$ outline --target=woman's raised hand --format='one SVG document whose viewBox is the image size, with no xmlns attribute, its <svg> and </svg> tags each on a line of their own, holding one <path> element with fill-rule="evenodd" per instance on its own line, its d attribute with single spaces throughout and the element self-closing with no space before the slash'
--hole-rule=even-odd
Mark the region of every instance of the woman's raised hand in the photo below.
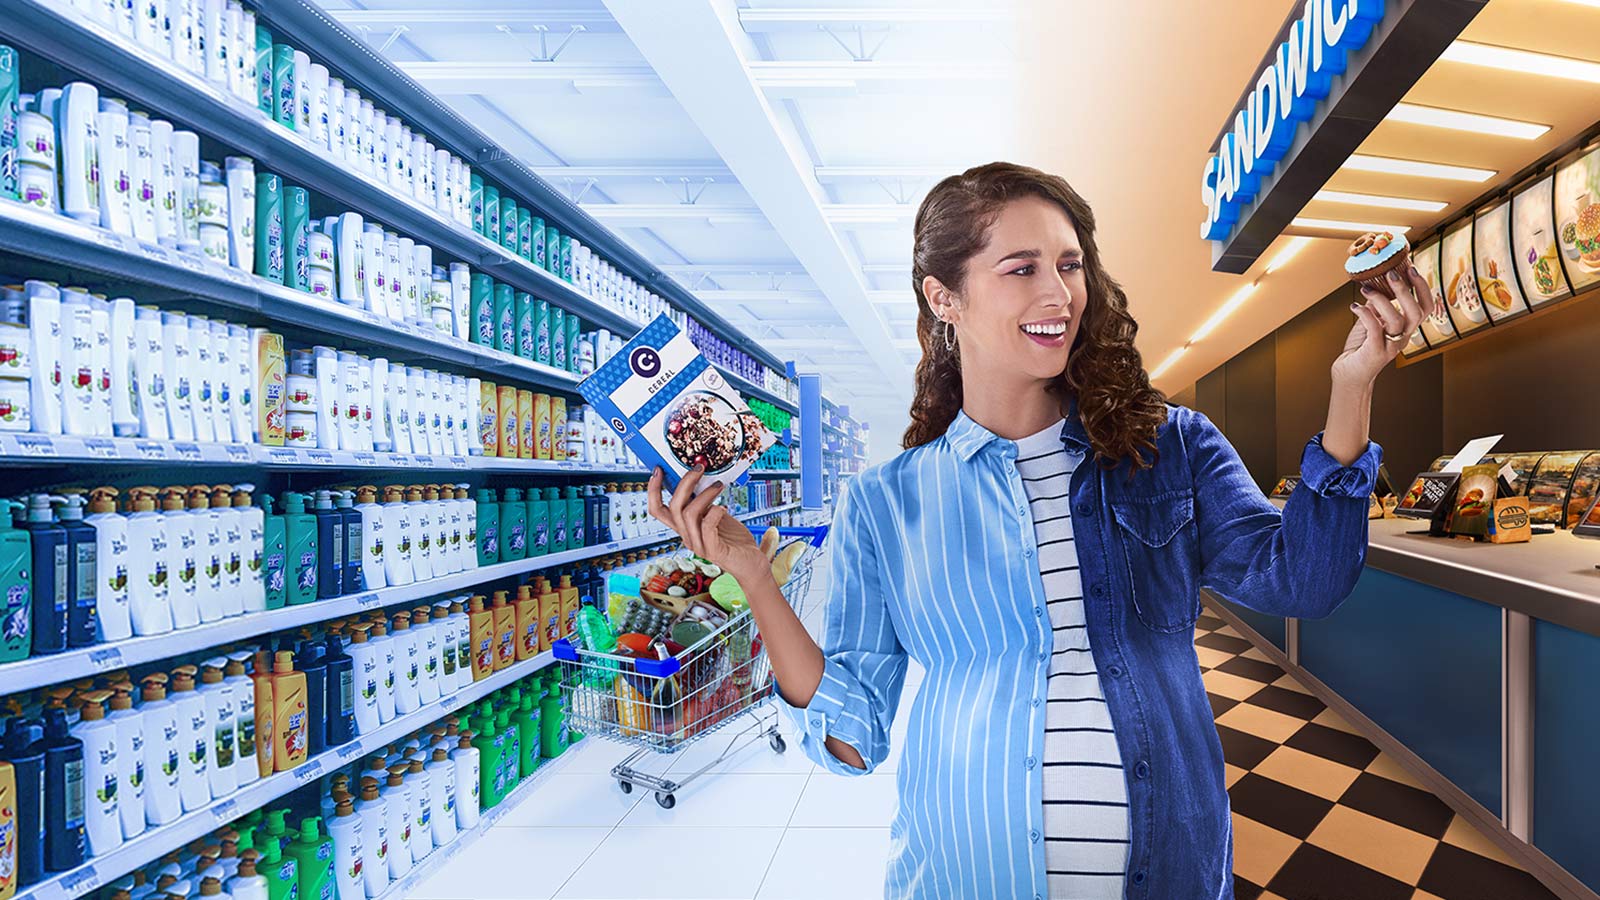
<svg viewBox="0 0 1600 900">
<path fill-rule="evenodd" d="M 696 495 L 695 490 L 703 477 L 703 469 L 693 469 L 680 482 L 670 502 L 664 503 L 661 498 L 665 475 L 659 467 L 653 473 L 648 483 L 649 511 L 653 518 L 674 530 L 693 553 L 731 573 L 748 591 L 762 575 L 771 579 L 769 563 L 749 528 L 714 501 L 722 494 L 725 486 L 718 484 Z"/>
</svg>

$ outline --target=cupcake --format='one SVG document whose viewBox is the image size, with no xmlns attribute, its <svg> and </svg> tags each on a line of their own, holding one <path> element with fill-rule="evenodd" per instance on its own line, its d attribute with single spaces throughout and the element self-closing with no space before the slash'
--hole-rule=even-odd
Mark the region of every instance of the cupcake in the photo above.
<svg viewBox="0 0 1600 900">
<path fill-rule="evenodd" d="M 1386 232 L 1364 234 L 1354 241 L 1349 249 L 1345 266 L 1348 279 L 1362 287 L 1369 287 L 1392 300 L 1396 298 L 1387 283 L 1385 276 L 1391 271 L 1410 265 L 1409 244 L 1404 236 Z"/>
</svg>

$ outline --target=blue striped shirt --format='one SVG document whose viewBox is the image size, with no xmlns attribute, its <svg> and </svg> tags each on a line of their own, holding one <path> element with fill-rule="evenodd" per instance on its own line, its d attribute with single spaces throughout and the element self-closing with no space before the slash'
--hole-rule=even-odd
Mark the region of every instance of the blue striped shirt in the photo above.
<svg viewBox="0 0 1600 900">
<path fill-rule="evenodd" d="M 1016 466 L 1017 446 L 960 414 L 942 437 L 859 475 L 836 511 L 823 677 L 807 708 L 792 708 L 807 755 L 835 774 L 863 774 L 833 757 L 823 744 L 830 735 L 858 749 L 869 772 L 884 760 L 909 658 L 927 671 L 910 711 L 884 894 L 890 898 L 1045 897 L 1049 894 L 1042 773 L 1053 639 L 1029 500 Z M 1191 641 L 1201 586 L 1270 614 L 1315 617 L 1329 614 L 1352 588 L 1365 559 L 1367 502 L 1382 452 L 1374 443 L 1351 467 L 1340 467 L 1313 438 L 1302 457 L 1302 483 L 1281 512 L 1268 502 L 1226 440 L 1202 414 L 1173 406 L 1157 440 L 1158 462 L 1129 478 L 1129 464 L 1075 466 L 1069 486 L 1089 641 L 1124 766 L 1131 837 L 1123 894 L 1129 898 L 1232 898 L 1231 832 L 1221 750 Z M 1061 429 L 1070 452 L 1090 451 L 1074 409 Z"/>
</svg>

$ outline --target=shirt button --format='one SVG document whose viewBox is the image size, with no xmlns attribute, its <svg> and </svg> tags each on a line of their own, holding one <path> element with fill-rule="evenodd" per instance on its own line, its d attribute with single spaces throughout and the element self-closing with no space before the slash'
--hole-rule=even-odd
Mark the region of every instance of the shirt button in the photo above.
<svg viewBox="0 0 1600 900">
<path fill-rule="evenodd" d="M 1018 516 L 1025 516 L 1027 512 L 1026 507 L 1020 506 L 1018 508 Z"/>
<path fill-rule="evenodd" d="M 1143 871 L 1139 871 L 1134 873 L 1133 879 L 1135 884 L 1142 884 L 1146 878 L 1146 873 Z"/>
<path fill-rule="evenodd" d="M 1029 834 L 1030 840 L 1035 843 L 1039 841 L 1039 834 L 1037 830 L 1030 830 Z"/>
<path fill-rule="evenodd" d="M 1040 705 L 1040 698 L 1035 698 L 1031 701 L 1031 705 L 1036 708 Z"/>
<path fill-rule="evenodd" d="M 1025 758 L 1025 767 L 1030 770 L 1034 767 L 1036 763 L 1036 759 L 1030 755 L 1029 757 Z"/>
<path fill-rule="evenodd" d="M 1122 672 L 1121 667 L 1114 665 L 1107 667 L 1107 672 L 1111 677 L 1116 678 L 1121 676 Z"/>
<path fill-rule="evenodd" d="M 1092 586 L 1091 591 L 1092 595 L 1096 597 L 1103 597 L 1105 593 L 1105 587 L 1103 583 L 1097 583 Z"/>
<path fill-rule="evenodd" d="M 1035 607 L 1036 617 L 1042 617 L 1044 612 L 1043 607 Z"/>
<path fill-rule="evenodd" d="M 1032 548 L 1024 548 L 1023 554 L 1025 558 L 1030 558 L 1033 556 L 1033 552 Z"/>
<path fill-rule="evenodd" d="M 1140 779 L 1144 779 L 1148 777 L 1150 771 L 1148 763 L 1144 761 L 1140 761 L 1136 766 L 1135 771 L 1136 778 Z"/>
<path fill-rule="evenodd" d="M 819 715 L 813 715 L 810 720 L 813 727 L 819 729 L 823 727 L 823 718 Z"/>
<path fill-rule="evenodd" d="M 1049 653 L 1042 652 L 1038 655 L 1038 659 L 1041 663 L 1047 661 L 1049 657 Z"/>
<path fill-rule="evenodd" d="M 1090 505 L 1086 502 L 1082 502 L 1077 505 L 1076 511 L 1079 515 L 1087 516 L 1091 513 Z"/>
</svg>

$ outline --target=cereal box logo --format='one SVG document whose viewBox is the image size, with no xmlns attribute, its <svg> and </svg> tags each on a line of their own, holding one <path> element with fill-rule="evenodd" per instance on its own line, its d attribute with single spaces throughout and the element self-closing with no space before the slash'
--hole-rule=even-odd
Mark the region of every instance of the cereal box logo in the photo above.
<svg viewBox="0 0 1600 900">
<path fill-rule="evenodd" d="M 610 421 L 611 426 L 619 434 L 626 435 L 628 431 L 627 421 L 620 417 L 613 417 Z"/>
<path fill-rule="evenodd" d="M 633 372 L 645 378 L 652 378 L 661 372 L 662 364 L 661 359 L 655 348 L 645 347 L 638 347 L 629 355 L 629 365 Z"/>
</svg>

